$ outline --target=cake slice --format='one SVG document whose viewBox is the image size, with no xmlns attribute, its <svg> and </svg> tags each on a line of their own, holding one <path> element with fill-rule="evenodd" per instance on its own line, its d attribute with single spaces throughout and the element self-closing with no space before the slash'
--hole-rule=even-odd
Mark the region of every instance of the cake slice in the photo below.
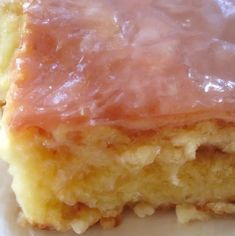
<svg viewBox="0 0 235 236">
<path fill-rule="evenodd" d="M 228 7 L 221 2 L 209 0 L 204 1 L 118 0 L 58 0 L 26 1 L 2 1 L 0 13 L 0 86 L 3 115 L 1 121 L 1 156 L 9 165 L 9 170 L 13 178 L 12 186 L 22 212 L 21 217 L 30 224 L 41 229 L 54 229 L 60 231 L 66 231 L 72 228 L 76 233 L 82 233 L 90 226 L 98 222 L 105 228 L 113 227 L 118 224 L 124 208 L 128 207 L 141 217 L 153 214 L 156 209 L 176 207 L 177 214 L 179 221 L 184 223 L 194 219 L 206 219 L 211 215 L 234 214 L 235 184 L 235 49 L 234 13 L 230 10 L 235 7 L 231 1 Z"/>
</svg>

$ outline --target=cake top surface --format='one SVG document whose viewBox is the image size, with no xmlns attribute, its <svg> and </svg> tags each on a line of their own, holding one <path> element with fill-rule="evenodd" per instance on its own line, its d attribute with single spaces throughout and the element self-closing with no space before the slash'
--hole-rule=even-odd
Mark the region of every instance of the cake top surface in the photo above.
<svg viewBox="0 0 235 236">
<path fill-rule="evenodd" d="M 14 84 L 11 89 L 11 104 L 14 108 L 11 117 L 11 125 L 15 127 L 26 126 L 39 126 L 48 130 L 60 124 L 103 124 L 148 126 L 190 121 L 204 119 L 226 119 L 235 120 L 235 0 L 229 0 L 118 0 L 34 0 L 24 1 L 23 6 L 26 22 L 20 49 L 16 55 L 14 62 L 15 75 Z"/>
</svg>

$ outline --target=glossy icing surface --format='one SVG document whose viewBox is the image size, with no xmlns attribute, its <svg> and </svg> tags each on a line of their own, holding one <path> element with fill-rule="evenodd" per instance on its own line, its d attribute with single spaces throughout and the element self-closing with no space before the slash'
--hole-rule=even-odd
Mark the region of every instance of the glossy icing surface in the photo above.
<svg viewBox="0 0 235 236">
<path fill-rule="evenodd" d="M 35 0 L 33 1 L 24 1 L 23 7 L 27 18 L 26 28 L 23 36 L 21 50 L 16 56 L 15 65 L 16 72 L 15 86 L 11 93 L 14 110 L 10 121 L 13 127 L 30 126 L 39 126 L 46 129 L 52 128 L 62 123 L 81 124 L 87 123 L 92 125 L 102 123 L 121 125 L 130 124 L 137 122 L 139 127 L 144 126 L 145 121 L 149 123 L 148 127 L 174 123 L 178 120 L 184 123 L 193 120 L 220 118 L 235 121 L 235 1 L 231 0 L 120 0 Z"/>
</svg>

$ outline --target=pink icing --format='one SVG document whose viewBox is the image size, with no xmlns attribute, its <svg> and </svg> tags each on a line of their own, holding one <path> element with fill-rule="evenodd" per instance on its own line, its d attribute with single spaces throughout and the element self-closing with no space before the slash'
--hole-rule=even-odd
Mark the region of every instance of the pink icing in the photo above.
<svg viewBox="0 0 235 236">
<path fill-rule="evenodd" d="M 27 16 L 26 33 L 23 38 L 20 52 L 16 55 L 16 86 L 12 91 L 12 103 L 15 108 L 11 118 L 11 125 L 15 127 L 25 127 L 38 126 L 45 129 L 51 129 L 60 124 L 108 124 L 121 125 L 138 123 L 140 127 L 146 122 L 154 126 L 171 123 L 195 121 L 202 119 L 220 119 L 235 120 L 235 1 L 231 0 L 120 0 L 36 0 L 24 2 L 24 11 Z"/>
</svg>

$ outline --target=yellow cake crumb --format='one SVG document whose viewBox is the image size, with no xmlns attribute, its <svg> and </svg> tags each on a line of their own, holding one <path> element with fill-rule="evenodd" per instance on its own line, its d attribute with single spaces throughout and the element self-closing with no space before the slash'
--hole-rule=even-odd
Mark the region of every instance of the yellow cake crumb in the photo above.
<svg viewBox="0 0 235 236">
<path fill-rule="evenodd" d="M 177 205 L 176 208 L 176 212 L 177 218 L 179 223 L 185 224 L 194 221 L 202 221 L 206 220 L 210 218 L 210 216 L 208 213 L 198 209 L 193 205 L 189 204 L 184 204 L 180 205 Z"/>
<path fill-rule="evenodd" d="M 149 204 L 145 203 L 139 203 L 137 204 L 136 204 L 134 208 L 133 209 L 133 210 L 138 217 L 142 218 L 144 217 L 153 215 L 155 211 L 154 207 Z"/>
</svg>

